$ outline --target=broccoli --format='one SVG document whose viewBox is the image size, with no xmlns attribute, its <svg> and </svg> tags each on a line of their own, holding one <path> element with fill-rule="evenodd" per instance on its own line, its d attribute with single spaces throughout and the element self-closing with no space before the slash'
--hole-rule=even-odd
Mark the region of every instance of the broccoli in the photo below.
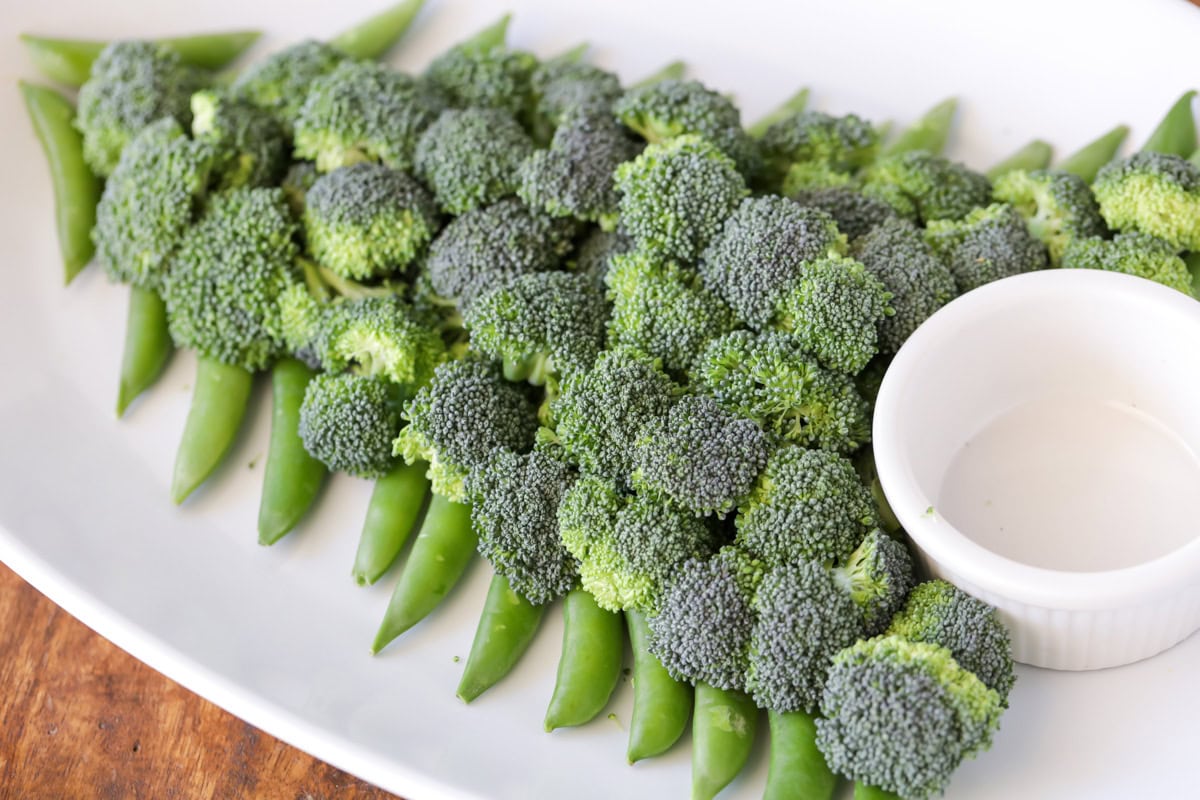
<svg viewBox="0 0 1200 800">
<path fill-rule="evenodd" d="M 623 495 L 611 481 L 585 474 L 563 497 L 558 510 L 558 521 L 563 545 L 578 560 L 581 583 L 601 607 L 614 611 L 628 608 L 650 613 L 657 610 L 666 583 L 684 560 L 708 556 L 716 547 L 714 532 L 705 521 L 671 504 L 643 495 Z"/>
<path fill-rule="evenodd" d="M 521 275 L 478 295 L 462 314 L 474 348 L 503 364 L 505 377 L 511 380 L 526 380 L 535 385 L 545 384 L 548 376 L 589 369 L 603 346 L 608 309 L 601 291 L 591 284 L 587 276 L 561 272 L 543 272 Z"/>
<path fill-rule="evenodd" d="M 318 170 L 326 172 L 362 161 L 378 161 L 396 170 L 411 170 L 418 139 L 445 108 L 445 101 L 426 84 L 377 63 L 347 60 L 314 81 L 295 121 L 295 153 L 297 157 L 315 161 Z"/>
<path fill-rule="evenodd" d="M 519 167 L 517 194 L 532 208 L 541 210 L 553 216 L 568 216 L 597 223 L 606 230 L 612 230 L 617 223 L 619 199 L 614 185 L 613 174 L 618 166 L 638 155 L 640 148 L 609 116 L 574 114 L 555 131 L 549 149 L 533 151 Z"/>
<path fill-rule="evenodd" d="M 991 186 L 986 176 L 971 170 L 960 164 L 923 151 L 909 151 L 882 158 L 864 172 L 863 192 L 868 195 L 885 201 L 901 215 L 922 222 L 947 219 L 960 219 L 978 207 L 987 205 L 991 195 Z"/>
<path fill-rule="evenodd" d="M 107 178 L 116 167 L 123 149 L 144 127 L 164 117 L 174 118 L 183 129 L 191 124 L 190 98 L 205 82 L 205 74 L 183 64 L 175 52 L 161 45 L 144 41 L 117 41 L 106 46 L 93 63 L 89 78 L 80 89 L 75 125 L 82 134 L 84 159 L 97 175 Z"/>
<path fill-rule="evenodd" d="M 732 310 L 718 297 L 705 288 L 694 271 L 685 269 L 670 261 L 661 262 L 641 251 L 613 256 L 604 280 L 608 288 L 608 298 L 613 304 L 612 317 L 608 325 L 609 341 L 614 348 L 627 347 L 661 360 L 663 367 L 673 374 L 685 374 L 710 339 L 733 330 L 737 323 Z"/>
<path fill-rule="evenodd" d="M 306 203 L 307 193 L 320 176 L 312 162 L 302 161 L 292 163 L 288 168 L 281 181 L 280 186 L 285 192 L 290 206 L 297 217 L 302 217 Z"/>
<path fill-rule="evenodd" d="M 768 437 L 754 422 L 731 413 L 706 396 L 687 395 L 680 398 L 665 415 L 649 420 L 634 444 L 634 471 L 630 479 L 635 489 L 665 497 L 696 514 L 715 513 L 722 517 L 750 493 L 759 474 L 767 464 L 769 447 Z"/>
<path fill-rule="evenodd" d="M 1043 269 L 1049 265 L 1046 247 L 1032 235 L 1020 214 L 1011 205 L 1000 203 L 973 210 L 960 220 L 936 220 L 929 223 L 925 233 L 926 240 L 953 273 L 958 292 L 963 293 L 993 281 L 1025 272 Z"/>
<path fill-rule="evenodd" d="M 535 605 L 542 605 L 566 594 L 578 583 L 577 560 L 564 546 L 559 536 L 558 507 L 577 477 L 568 467 L 553 457 L 538 451 L 523 455 L 501 448 L 495 450 L 469 473 L 465 486 L 471 505 L 472 525 L 479 538 L 478 549 L 498 573 L 508 579 L 513 590 Z"/>
<path fill-rule="evenodd" d="M 234 95 L 272 114 L 283 126 L 289 137 L 314 81 L 332 71 L 340 64 L 348 59 L 347 55 L 333 46 L 309 39 L 279 51 L 252 65 L 238 75 L 230 88 Z"/>
<path fill-rule="evenodd" d="M 384 276 L 404 268 L 421 253 L 437 232 L 439 221 L 437 208 L 428 192 L 408 174 L 375 163 L 358 163 L 329 173 L 317 179 L 305 196 L 304 225 L 309 250 L 319 262 L 341 277 L 359 280 Z"/>
<path fill-rule="evenodd" d="M 286 134 L 277 120 L 257 107 L 214 91 L 206 90 L 193 94 L 190 103 L 192 116 L 191 131 L 196 141 L 210 143 L 215 148 L 217 160 L 215 171 L 218 189 L 245 187 L 266 187 L 278 185 L 283 177 L 288 161 Z"/>
<path fill-rule="evenodd" d="M 474 107 L 500 109 L 516 116 L 530 104 L 532 74 L 537 65 L 537 59 L 529 53 L 508 50 L 504 45 L 509 17 L 505 16 L 501 20 L 448 50 L 433 61 L 424 73 L 424 79 L 447 97 L 451 106 L 458 108 Z"/>
<path fill-rule="evenodd" d="M 400 431 L 401 424 L 391 388 L 384 378 L 345 373 L 341 374 L 321 373 L 308 382 L 300 410 L 298 431 L 305 450 L 332 470 L 341 471 L 354 476 L 372 479 L 382 477 L 391 469 L 393 462 L 392 442 Z"/>
<path fill-rule="evenodd" d="M 884 636 L 859 642 L 836 654 L 823 691 L 817 741 L 831 769 L 863 784 L 895 793 L 909 800 L 921 800 L 941 791 L 962 760 L 989 746 L 1003 708 L 998 694 L 955 661 L 950 651 L 937 645 L 910 641 L 897 636 Z"/>
<path fill-rule="evenodd" d="M 909 221 L 895 217 L 883 222 L 853 243 L 850 253 L 858 260 L 880 281 L 891 296 L 889 303 L 894 313 L 880 320 L 878 330 L 880 350 L 885 353 L 895 353 L 920 324 L 956 295 L 956 281 L 949 268 L 932 251 L 923 239 L 920 231 Z"/>
<path fill-rule="evenodd" d="M 805 560 L 820 562 L 831 566 L 845 561 L 877 523 L 874 501 L 849 460 L 832 452 L 806 449 L 792 445 L 780 448 L 771 455 L 757 482 L 740 506 L 735 522 L 737 543 L 769 567 Z"/>
<path fill-rule="evenodd" d="M 1110 227 L 1120 231 L 1135 231 L 1156 236 L 1168 242 L 1177 250 L 1200 250 L 1200 167 L 1181 156 L 1154 152 L 1140 152 L 1127 159 L 1114 162 L 1100 170 L 1093 185 L 1101 214 Z"/>
<path fill-rule="evenodd" d="M 552 130 L 557 127 L 566 119 L 580 115 L 611 115 L 612 106 L 622 95 L 622 88 L 617 75 L 592 65 L 574 60 L 555 59 L 540 64 L 532 74 L 531 85 L 535 99 L 535 119 L 540 127 Z"/>
<path fill-rule="evenodd" d="M 1154 281 L 1192 296 L 1192 277 L 1187 264 L 1176 252 L 1175 248 L 1167 241 L 1141 232 L 1120 233 L 1110 240 L 1095 237 L 1073 240 L 1064 251 L 1061 266 L 1065 268 L 1099 269 L 1124 273 Z"/>
<path fill-rule="evenodd" d="M 418 141 L 414 157 L 416 173 L 429 186 L 443 210 L 456 215 L 490 204 L 514 192 L 518 185 L 520 164 L 534 151 L 533 142 L 511 115 L 500 109 L 471 108 L 463 110 L 446 110 L 427 128 Z"/>
<path fill-rule="evenodd" d="M 431 380 L 436 367 L 445 359 L 445 346 L 432 321 L 395 296 L 359 298 L 335 303 L 324 310 L 310 341 L 320 364 L 329 371 L 352 370 L 358 374 L 383 377 L 403 390 L 403 394 L 411 394 Z"/>
<path fill-rule="evenodd" d="M 837 172 L 850 173 L 873 162 L 879 150 L 879 134 L 871 124 L 853 114 L 842 117 L 836 117 L 817 111 L 801 111 L 776 122 L 767 129 L 759 141 L 765 164 L 764 183 L 768 186 L 777 186 L 792 166 L 798 163 L 814 162 Z"/>
<path fill-rule="evenodd" d="M 633 251 L 633 242 L 626 236 L 616 231 L 604 231 L 598 228 L 587 235 L 576 250 L 569 264 L 569 268 L 578 274 L 587 276 L 590 282 L 604 291 L 606 290 L 606 279 L 613 257 Z"/>
<path fill-rule="evenodd" d="M 519 453 L 532 447 L 537 425 L 536 409 L 517 387 L 504 382 L 496 366 L 472 360 L 446 362 L 436 369 L 432 379 L 404 406 L 403 417 L 408 424 L 394 440 L 394 452 L 410 464 L 426 460 L 433 492 L 453 502 L 462 503 L 466 500 L 465 480 L 470 470 L 484 462 L 494 448 L 503 447 Z"/>
<path fill-rule="evenodd" d="M 866 634 L 875 635 L 883 632 L 909 595 L 914 583 L 914 567 L 907 548 L 902 542 L 874 528 L 844 562 L 833 569 L 834 578 L 848 593 L 861 612 Z"/>
<path fill-rule="evenodd" d="M 866 234 L 889 218 L 896 216 L 895 210 L 887 203 L 877 198 L 868 196 L 857 188 L 847 185 L 801 189 L 790 196 L 798 205 L 819 209 L 830 215 L 835 221 L 840 232 L 852 241 Z"/>
<path fill-rule="evenodd" d="M 745 182 L 732 161 L 713 145 L 698 136 L 685 135 L 647 147 L 637 158 L 618 167 L 615 173 L 616 188 L 621 195 L 619 207 L 621 227 L 640 246 L 653 256 L 690 262 L 697 258 L 711 240 L 719 234 L 726 217 L 734 211 L 747 193 Z"/>
<path fill-rule="evenodd" d="M 1083 179 L 1071 173 L 1059 170 L 1014 170 L 1003 175 L 994 184 L 993 195 L 996 200 L 1011 204 L 1024 219 L 1032 234 L 1047 247 L 1050 265 L 1057 266 L 1061 263 L 1063 252 L 1072 240 L 1105 235 L 1106 227 L 1095 198 L 1089 186 Z"/>
<path fill-rule="evenodd" d="M 869 405 L 859 396 L 851 377 L 823 368 L 789 336 L 772 330 L 757 334 L 746 331 L 735 331 L 712 341 L 693 367 L 692 378 L 697 387 L 730 411 L 753 420 L 778 441 L 819 447 L 847 455 L 870 439 Z"/>
</svg>

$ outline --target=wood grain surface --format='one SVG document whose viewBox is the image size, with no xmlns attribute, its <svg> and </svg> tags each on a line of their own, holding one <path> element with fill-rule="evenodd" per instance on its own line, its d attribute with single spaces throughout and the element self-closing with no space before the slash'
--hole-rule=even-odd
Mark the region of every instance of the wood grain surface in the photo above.
<svg viewBox="0 0 1200 800">
<path fill-rule="evenodd" d="M 264 733 L 179 686 L 98 636 L 0 564 L 0 799 L 27 800 L 191 800 L 204 798 L 273 800 L 391 800 L 395 797 L 309 756 Z"/>
</svg>

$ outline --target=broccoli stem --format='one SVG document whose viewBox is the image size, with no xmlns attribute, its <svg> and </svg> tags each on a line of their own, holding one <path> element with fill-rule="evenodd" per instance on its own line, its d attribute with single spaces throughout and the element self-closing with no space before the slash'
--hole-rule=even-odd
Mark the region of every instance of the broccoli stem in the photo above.
<svg viewBox="0 0 1200 800">
<path fill-rule="evenodd" d="M 356 59 L 373 60 L 380 58 L 389 51 L 410 27 L 423 4 L 424 0 L 404 0 L 366 19 L 332 38 L 329 43 L 338 49 Z"/>
<path fill-rule="evenodd" d="M 272 415 L 271 430 L 258 518 L 258 536 L 260 545 L 272 545 L 288 533 L 302 519 L 314 502 L 327 473 L 323 464 L 306 452 L 299 433 L 300 410 L 308 383 L 316 373 L 306 365 L 294 358 L 283 358 L 272 369 Z"/>
<path fill-rule="evenodd" d="M 165 303 L 154 290 L 131 286 L 124 347 L 120 373 L 116 416 L 121 417 L 135 398 L 154 384 L 161 375 L 174 349 L 168 328 Z"/>
<path fill-rule="evenodd" d="M 1053 151 L 1052 145 L 1042 140 L 1033 140 L 1017 150 L 988 170 L 987 175 L 990 180 L 994 181 L 1006 173 L 1018 170 L 1032 171 L 1046 168 L 1052 159 Z"/>
<path fill-rule="evenodd" d="M 854 789 L 853 800 L 904 800 L 898 794 L 882 789 L 861 784 L 856 784 Z"/>
<path fill-rule="evenodd" d="M 784 712 L 769 711 L 770 744 L 770 761 L 764 800 L 786 800 L 797 797 L 807 800 L 830 800 L 837 786 L 838 776 L 831 771 L 816 744 L 816 725 L 812 716 L 802 711 Z"/>
<path fill-rule="evenodd" d="M 243 367 L 229 365 L 208 357 L 199 356 L 192 400 L 175 463 L 170 495 L 176 504 L 180 504 L 203 483 L 221 462 L 235 440 L 247 407 L 253 383 L 253 373 Z"/>
<path fill-rule="evenodd" d="M 886 150 L 888 156 L 912 151 L 921 150 L 937 155 L 943 151 L 947 142 L 950 130 L 957 108 L 957 98 L 949 98 L 930 109 L 914 124 L 900 133 L 898 137 Z"/>
<path fill-rule="evenodd" d="M 692 800 L 711 800 L 738 775 L 748 760 L 753 744 L 758 714 L 758 709 L 747 695 L 739 691 L 718 689 L 702 682 L 695 686 L 695 711 L 693 721 Z"/>
<path fill-rule="evenodd" d="M 686 63 L 680 60 L 676 60 L 669 63 L 653 73 L 632 84 L 628 89 L 635 89 L 647 87 L 668 80 L 678 80 L 682 78 L 686 70 Z"/>
<path fill-rule="evenodd" d="M 781 104 L 747 128 L 749 135 L 755 138 L 761 138 L 772 125 L 804 111 L 807 106 L 810 90 L 806 87 L 799 90 Z"/>
<path fill-rule="evenodd" d="M 510 672 L 531 644 L 543 618 L 545 606 L 534 605 L 513 590 L 507 578 L 496 573 L 492 579 L 466 665 L 456 693 L 464 702 L 469 703 L 500 681 Z"/>
<path fill-rule="evenodd" d="M 687 683 L 675 680 L 649 650 L 650 633 L 645 615 L 639 611 L 627 608 L 625 612 L 633 653 L 633 677 L 634 699 L 627 754 L 630 763 L 662 754 L 672 747 L 684 732 L 692 710 L 694 693 Z"/>
<path fill-rule="evenodd" d="M 1085 145 L 1076 152 L 1066 158 L 1058 165 L 1057 169 L 1076 175 L 1091 184 L 1100 169 L 1114 158 L 1128 135 L 1130 129 L 1124 125 L 1119 125 Z"/>
<path fill-rule="evenodd" d="M 566 595 L 563 607 L 564 627 L 562 651 L 557 671 L 555 687 L 545 717 L 545 730 L 583 725 L 597 716 L 608 703 L 620 677 L 624 651 L 624 627 L 621 614 L 601 608 L 589 592 L 577 587 Z"/>
<path fill-rule="evenodd" d="M 376 480 L 367 511 L 351 574 L 360 586 L 374 584 L 392 565 L 407 541 L 424 507 L 430 483 L 425 475 L 429 465 L 419 461 L 411 465 L 400 462 L 385 475 Z"/>
<path fill-rule="evenodd" d="M 1156 152 L 1175 155 L 1187 158 L 1197 149 L 1197 131 L 1192 106 L 1197 92 L 1192 90 L 1183 94 L 1172 106 L 1141 148 L 1142 152 Z"/>
</svg>

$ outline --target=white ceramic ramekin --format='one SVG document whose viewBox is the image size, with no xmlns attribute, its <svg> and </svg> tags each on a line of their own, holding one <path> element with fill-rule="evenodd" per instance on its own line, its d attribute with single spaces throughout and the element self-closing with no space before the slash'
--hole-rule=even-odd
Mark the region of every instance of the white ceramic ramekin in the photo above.
<svg viewBox="0 0 1200 800">
<path fill-rule="evenodd" d="M 1127 403 L 1169 429 L 1193 454 L 1200 453 L 1200 303 L 1178 292 L 1139 278 L 1091 270 L 1046 270 L 997 281 L 958 298 L 932 316 L 901 348 L 882 382 L 874 417 L 874 452 L 882 488 L 928 571 L 997 607 L 1012 633 L 1016 660 L 1054 669 L 1085 670 L 1126 664 L 1161 652 L 1200 628 L 1200 481 L 1188 495 L 1197 510 L 1187 532 L 1169 531 L 1182 544 L 1150 560 L 1100 571 L 1050 569 L 1019 562 L 980 545 L 938 513 L 938 500 L 949 469 L 959 451 L 991 421 L 1053 392 L 1094 393 L 1098 400 Z M 1156 536 L 1167 531 L 1129 530 L 1129 537 Z"/>
</svg>

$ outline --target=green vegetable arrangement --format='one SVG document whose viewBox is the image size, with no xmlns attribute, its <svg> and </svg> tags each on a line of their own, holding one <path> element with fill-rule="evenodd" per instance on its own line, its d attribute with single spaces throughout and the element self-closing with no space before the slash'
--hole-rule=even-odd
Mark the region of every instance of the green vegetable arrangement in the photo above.
<svg viewBox="0 0 1200 800">
<path fill-rule="evenodd" d="M 1014 681 L 1009 635 L 991 608 L 943 581 L 918 582 L 906 542 L 874 479 L 870 419 L 875 392 L 892 356 L 923 321 L 957 295 L 1008 276 L 1045 268 L 1107 269 L 1142 276 L 1191 295 L 1200 261 L 1200 158 L 1189 91 L 1133 157 L 1116 157 L 1128 131 L 1120 125 L 1053 167 L 1051 145 L 1036 139 L 983 173 L 943 156 L 957 103 L 945 100 L 895 136 L 855 115 L 836 117 L 809 108 L 806 88 L 749 126 L 728 96 L 687 78 L 677 61 L 632 86 L 585 60 L 582 46 L 544 60 L 506 45 L 508 17 L 450 47 L 420 74 L 404 75 L 378 63 L 418 15 L 422 0 L 407 0 L 326 41 L 301 41 L 245 68 L 228 67 L 259 35 L 252 31 L 109 43 L 22 36 L 34 63 L 49 79 L 79 89 L 77 104 L 52 89 L 22 82 L 22 93 L 50 166 L 66 281 L 93 260 L 131 291 L 117 413 L 154 385 L 176 346 L 198 353 L 197 376 L 170 492 L 179 504 L 210 477 L 236 439 L 257 372 L 271 371 L 273 415 L 257 533 L 270 546 L 303 522 L 331 470 L 374 482 L 351 575 L 362 585 L 383 579 L 413 540 L 371 649 L 381 651 L 438 607 L 478 556 L 494 573 L 457 695 L 469 703 L 514 670 L 548 612 L 564 614 L 564 645 L 545 721 L 546 730 L 584 725 L 604 712 L 631 648 L 634 701 L 627 753 L 630 763 L 669 751 L 692 724 L 693 799 L 714 798 L 744 767 L 765 709 L 771 747 L 766 798 L 828 800 L 846 777 L 861 798 L 920 800 L 941 793 L 962 761 L 989 747 Z"/>
</svg>

